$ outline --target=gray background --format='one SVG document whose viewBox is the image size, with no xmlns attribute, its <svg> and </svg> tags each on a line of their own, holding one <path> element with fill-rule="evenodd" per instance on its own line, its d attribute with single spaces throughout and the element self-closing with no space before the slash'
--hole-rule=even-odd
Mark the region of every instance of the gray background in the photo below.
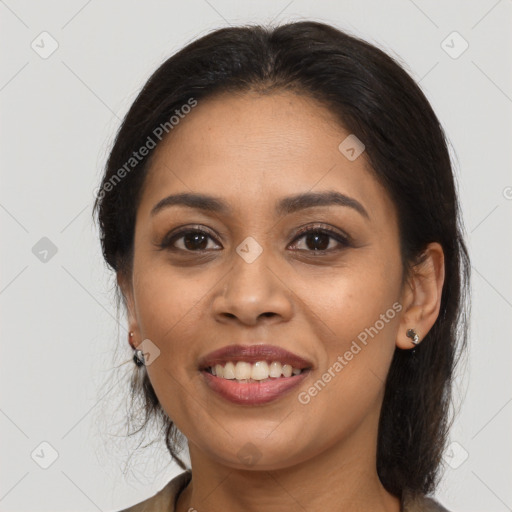
<svg viewBox="0 0 512 512">
<path fill-rule="evenodd" d="M 512 301 L 511 242 L 512 199 L 511 146 L 512 75 L 511 42 L 512 0 L 450 1 L 258 1 L 198 0 L 184 1 L 37 1 L 0 0 L 2 61 L 0 73 L 1 141 L 0 217 L 2 240 L 0 288 L 2 356 L 0 418 L 2 464 L 0 468 L 0 511 L 108 511 L 128 506 L 158 491 L 180 469 L 169 463 L 163 445 L 155 445 L 133 459 L 133 471 L 124 478 L 122 469 L 134 442 L 110 435 L 123 417 L 122 403 L 127 392 L 126 373 L 132 370 L 123 317 L 117 323 L 111 276 L 103 264 L 96 227 L 91 223 L 91 200 L 117 126 L 142 84 L 160 63 L 191 40 L 226 24 L 313 19 L 329 22 L 379 46 L 400 60 L 425 91 L 446 131 L 457 176 L 473 267 L 473 307 L 470 349 L 464 375 L 457 378 L 456 394 L 464 403 L 452 430 L 452 446 L 445 456 L 445 475 L 436 497 L 453 512 L 512 510 L 512 417 L 511 354 Z M 45 58 L 53 43 L 59 47 Z M 128 360 L 114 373 L 110 368 Z"/>
</svg>

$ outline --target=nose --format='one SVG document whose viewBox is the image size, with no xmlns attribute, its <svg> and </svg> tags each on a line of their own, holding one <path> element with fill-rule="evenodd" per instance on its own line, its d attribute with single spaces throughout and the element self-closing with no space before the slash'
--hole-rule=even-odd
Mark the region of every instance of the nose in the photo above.
<svg viewBox="0 0 512 512">
<path fill-rule="evenodd" d="M 233 266 L 219 285 L 219 290 L 213 301 L 213 312 L 217 320 L 221 322 L 232 321 L 237 321 L 246 325 L 255 325 L 263 319 L 271 318 L 273 322 L 289 321 L 293 313 L 293 303 L 292 299 L 293 293 L 274 262 L 270 262 L 265 249 L 255 261 L 249 262 L 235 253 Z"/>
</svg>

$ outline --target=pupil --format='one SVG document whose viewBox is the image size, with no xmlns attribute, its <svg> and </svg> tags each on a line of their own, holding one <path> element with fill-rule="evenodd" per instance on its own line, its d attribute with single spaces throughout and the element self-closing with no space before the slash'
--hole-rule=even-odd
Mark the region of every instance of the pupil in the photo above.
<svg viewBox="0 0 512 512">
<path fill-rule="evenodd" d="M 314 250 L 324 250 L 328 247 L 329 243 L 329 236 L 325 234 L 309 234 L 307 235 L 306 236 L 306 243 L 309 249 L 310 248 L 309 241 L 313 241 L 313 245 L 320 245 L 321 247 L 314 248 Z M 324 244 L 318 242 L 319 238 L 321 241 L 323 237 Z"/>
<path fill-rule="evenodd" d="M 198 233 L 194 234 L 189 234 L 184 237 L 184 243 L 187 249 L 192 250 L 197 249 L 201 249 L 201 250 L 205 248 L 205 244 L 204 243 L 206 239 L 206 235 Z M 201 239 L 202 238 L 201 242 L 204 244 L 200 247 L 199 248 L 197 244 L 199 239 Z M 189 240 L 193 240 L 192 243 L 188 243 Z"/>
</svg>

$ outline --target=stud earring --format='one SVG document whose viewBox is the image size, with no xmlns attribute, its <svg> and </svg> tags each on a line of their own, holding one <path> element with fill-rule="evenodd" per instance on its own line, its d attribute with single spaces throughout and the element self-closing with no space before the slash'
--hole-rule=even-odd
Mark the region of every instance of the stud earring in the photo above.
<svg viewBox="0 0 512 512">
<path fill-rule="evenodd" d="M 415 330 L 413 329 L 408 329 L 406 333 L 406 336 L 409 337 L 414 345 L 418 345 L 420 341 L 419 337 Z"/>
</svg>

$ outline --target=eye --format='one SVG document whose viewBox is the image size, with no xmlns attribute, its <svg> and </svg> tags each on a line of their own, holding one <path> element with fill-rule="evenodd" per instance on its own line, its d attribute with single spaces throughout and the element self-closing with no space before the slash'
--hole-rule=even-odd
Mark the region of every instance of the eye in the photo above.
<svg viewBox="0 0 512 512">
<path fill-rule="evenodd" d="M 177 250 L 192 252 L 197 252 L 209 250 L 212 250 L 212 246 L 208 247 L 208 239 L 213 240 L 212 234 L 202 229 L 190 229 L 190 228 L 166 235 L 158 247 L 162 249 Z M 175 242 L 181 242 L 178 244 Z"/>
<path fill-rule="evenodd" d="M 312 226 L 299 230 L 298 235 L 294 241 L 304 239 L 305 241 L 306 249 L 298 249 L 300 250 L 304 250 L 309 252 L 322 253 L 335 251 L 340 249 L 340 246 L 345 247 L 350 246 L 349 237 L 333 230 L 317 226 L 313 227 Z M 338 247 L 331 248 L 330 245 L 332 240 L 338 243 Z"/>
<path fill-rule="evenodd" d="M 331 229 L 319 226 L 310 226 L 299 230 L 293 244 L 296 245 L 298 240 L 304 239 L 306 248 L 297 250 L 309 252 L 320 253 L 332 252 L 351 245 L 349 237 Z M 188 228 L 176 232 L 172 232 L 165 236 L 161 243 L 156 244 L 160 249 L 164 249 L 176 251 L 195 252 L 199 252 L 213 250 L 219 250 L 208 244 L 209 240 L 215 240 L 212 234 L 204 229 L 194 228 Z M 334 248 L 330 246 L 334 240 Z"/>
</svg>

